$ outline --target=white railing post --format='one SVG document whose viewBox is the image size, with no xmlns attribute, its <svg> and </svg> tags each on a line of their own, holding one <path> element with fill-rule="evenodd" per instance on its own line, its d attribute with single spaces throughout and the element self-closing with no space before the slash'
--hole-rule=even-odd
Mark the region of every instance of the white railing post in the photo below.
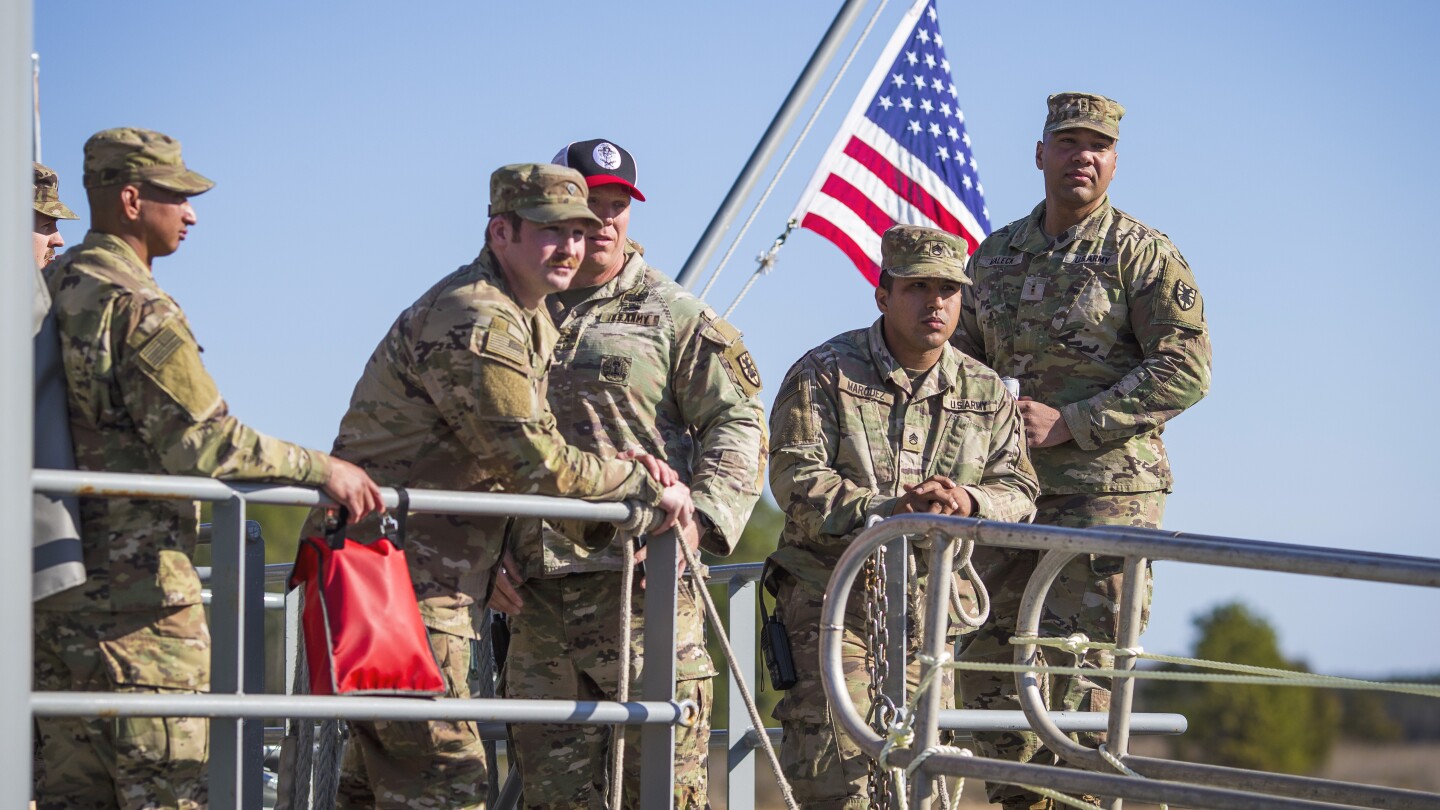
<svg viewBox="0 0 1440 810">
<path fill-rule="evenodd" d="M 32 317 L 34 270 L 28 235 L 33 228 L 32 197 L 30 108 L 31 79 L 32 5 L 30 0 L 0 0 L 0 111 L 0 254 L 0 415 L 0 511 L 11 528 L 22 527 L 22 537 L 29 538 L 32 526 L 33 390 Z M 0 611 L 7 619 L 0 623 L 0 649 L 5 650 L 12 686 L 0 691 L 0 728 L 6 728 L 7 742 L 0 757 L 0 807 L 25 807 L 31 792 L 31 728 L 30 698 L 32 665 L 31 543 L 27 540 L 7 544 L 3 558 L 3 580 L 0 584 Z"/>
<path fill-rule="evenodd" d="M 727 747 L 727 788 L 728 806 L 736 808 L 752 807 L 755 800 L 756 746 L 758 742 L 750 735 L 766 733 L 764 729 L 754 729 L 733 672 L 729 672 L 727 679 L 728 688 Z M 756 665 L 756 610 L 757 588 L 764 587 L 752 578 L 739 574 L 730 579 L 728 585 L 728 626 L 730 642 L 741 672 L 747 675 L 752 694 L 757 694 L 761 676 Z"/>
<path fill-rule="evenodd" d="M 644 658 L 641 699 L 645 701 L 670 701 L 675 699 L 675 620 L 678 586 L 676 572 L 679 538 L 673 530 L 648 539 L 645 565 L 647 573 L 644 607 Z M 648 809 L 673 808 L 675 727 L 670 725 L 645 726 L 641 732 L 641 769 L 640 806 Z"/>
</svg>

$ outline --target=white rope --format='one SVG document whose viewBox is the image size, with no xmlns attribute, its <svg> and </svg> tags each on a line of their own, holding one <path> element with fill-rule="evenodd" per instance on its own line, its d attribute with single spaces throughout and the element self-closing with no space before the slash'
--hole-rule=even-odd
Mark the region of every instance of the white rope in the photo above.
<svg viewBox="0 0 1440 810">
<path fill-rule="evenodd" d="M 834 77 L 777 170 L 735 237 L 699 296 L 703 301 L 706 297 L 771 194 L 806 138 L 884 10 L 889 0 L 880 0 L 879 4 Z M 732 310 L 739 301 L 738 297 L 727 312 Z"/>
<path fill-rule="evenodd" d="M 755 700 L 746 683 L 745 678 L 726 633 L 718 611 L 704 583 L 697 578 L 702 566 L 695 551 L 690 548 L 677 533 L 677 543 L 690 571 L 708 619 L 715 631 L 740 696 L 745 705 L 754 729 L 776 779 L 784 801 L 788 810 L 800 810 L 791 788 L 782 771 L 780 763 L 761 718 Z"/>
<path fill-rule="evenodd" d="M 780 248 L 797 225 L 796 221 L 792 219 L 787 224 L 785 231 L 775 239 L 769 250 L 757 257 L 758 267 L 726 310 L 722 317 L 728 319 L 761 276 L 768 274 L 775 264 L 776 257 Z"/>
<path fill-rule="evenodd" d="M 623 531 L 619 539 L 622 547 L 623 561 L 621 591 L 619 666 L 617 701 L 623 703 L 629 700 L 630 660 L 632 637 L 632 601 L 634 582 L 635 549 L 633 537 Z M 613 725 L 610 770 L 611 774 L 610 797 L 610 809 L 621 810 L 623 794 L 623 768 L 625 741 L 625 725 Z"/>
</svg>

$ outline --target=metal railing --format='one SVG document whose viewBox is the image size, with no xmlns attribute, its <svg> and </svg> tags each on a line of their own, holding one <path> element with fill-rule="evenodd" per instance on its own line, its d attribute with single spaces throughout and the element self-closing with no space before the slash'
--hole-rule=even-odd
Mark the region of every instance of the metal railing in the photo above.
<svg viewBox="0 0 1440 810">
<path fill-rule="evenodd" d="M 209 479 L 153 475 L 35 470 L 32 475 L 33 490 L 49 494 L 200 501 L 213 503 L 211 530 L 212 684 L 210 694 L 169 695 L 63 692 L 30 692 L 29 708 L 37 716 L 200 716 L 212 718 L 209 779 L 212 808 L 259 809 L 264 717 L 388 720 L 467 720 L 496 723 L 540 722 L 588 725 L 639 724 L 646 752 L 671 751 L 673 756 L 648 755 L 641 763 L 640 800 L 644 808 L 672 806 L 674 725 L 689 723 L 696 707 L 688 701 L 674 701 L 675 656 L 652 656 L 643 671 L 640 702 L 478 699 L 377 698 L 263 694 L 263 591 L 266 574 L 262 543 L 245 529 L 247 503 L 311 507 L 331 504 L 319 492 L 301 487 L 260 484 L 235 484 Z M 412 490 L 410 512 L 627 522 L 633 517 L 630 505 L 519 495 Z M 674 649 L 677 547 L 673 541 L 650 543 L 649 570 L 673 573 L 652 577 L 645 591 L 645 646 L 650 650 Z M 398 505 L 394 490 L 382 490 L 387 507 Z"/>
<path fill-rule="evenodd" d="M 1122 557 L 1126 576 L 1120 599 L 1117 645 L 1120 651 L 1137 648 L 1141 625 L 1143 574 L 1149 561 L 1162 560 L 1440 588 L 1440 560 L 1124 527 L 1077 529 L 929 515 L 892 518 L 862 533 L 843 554 L 829 582 L 821 622 L 822 678 L 832 709 L 845 729 L 871 758 L 879 758 L 886 740 L 869 727 L 857 710 L 842 681 L 840 651 L 843 618 L 851 589 L 867 558 L 882 546 L 919 535 L 930 538 L 930 572 L 954 570 L 957 543 L 963 543 L 967 555 L 974 544 L 1045 552 L 1023 595 L 1015 634 L 1019 639 L 1037 638 L 1046 593 L 1063 566 L 1081 552 Z M 1068 793 L 1112 797 L 1111 810 L 1119 810 L 1123 799 L 1229 810 L 1332 807 L 1334 803 L 1405 810 L 1440 807 L 1440 795 L 1434 794 L 1128 755 L 1134 680 L 1121 674 L 1134 668 L 1135 656 L 1117 651 L 1115 680 L 1107 724 L 1108 752 L 1136 774 L 1120 775 L 1102 753 L 1070 740 L 1045 707 L 1037 671 L 1017 672 L 1016 681 L 1023 713 L 1044 744 L 1078 769 L 1018 763 L 963 755 L 939 745 L 939 680 L 919 697 L 914 744 L 889 750 L 885 762 L 899 768 L 914 766 L 917 776 L 909 784 L 912 807 L 929 808 L 929 777 L 944 774 L 1001 783 L 1039 785 Z M 931 576 L 925 597 L 927 623 L 944 621 L 950 602 L 950 576 Z M 946 661 L 943 627 L 926 626 L 925 655 L 934 662 Z M 1015 664 L 1036 667 L 1036 645 L 1018 644 Z M 921 677 L 937 664 L 925 663 Z"/>
</svg>

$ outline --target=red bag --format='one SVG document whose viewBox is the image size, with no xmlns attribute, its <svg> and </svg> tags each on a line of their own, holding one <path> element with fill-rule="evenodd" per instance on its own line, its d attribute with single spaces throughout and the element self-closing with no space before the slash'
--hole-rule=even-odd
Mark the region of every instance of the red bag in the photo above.
<svg viewBox="0 0 1440 810">
<path fill-rule="evenodd" d="M 402 545 L 409 498 L 404 488 L 397 488 L 400 499 L 396 520 L 387 516 L 381 526 L 392 536 L 367 545 L 344 537 L 348 514 L 342 507 L 337 525 L 322 538 L 309 537 L 302 539 L 288 587 L 303 586 L 305 599 L 302 618 L 311 694 L 321 695 L 443 695 L 447 690 L 422 622 Z"/>
</svg>

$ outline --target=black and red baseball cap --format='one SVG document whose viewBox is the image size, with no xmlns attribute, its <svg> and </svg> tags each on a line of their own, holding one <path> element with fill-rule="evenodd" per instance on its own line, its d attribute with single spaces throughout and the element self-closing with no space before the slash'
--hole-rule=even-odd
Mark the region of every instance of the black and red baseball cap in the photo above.
<svg viewBox="0 0 1440 810">
<path fill-rule="evenodd" d="M 635 160 L 628 151 L 608 140 L 597 139 L 571 143 L 557 153 L 551 162 L 580 171 L 590 187 L 609 184 L 624 185 L 633 199 L 645 201 L 645 196 L 636 186 L 637 172 Z"/>
</svg>

